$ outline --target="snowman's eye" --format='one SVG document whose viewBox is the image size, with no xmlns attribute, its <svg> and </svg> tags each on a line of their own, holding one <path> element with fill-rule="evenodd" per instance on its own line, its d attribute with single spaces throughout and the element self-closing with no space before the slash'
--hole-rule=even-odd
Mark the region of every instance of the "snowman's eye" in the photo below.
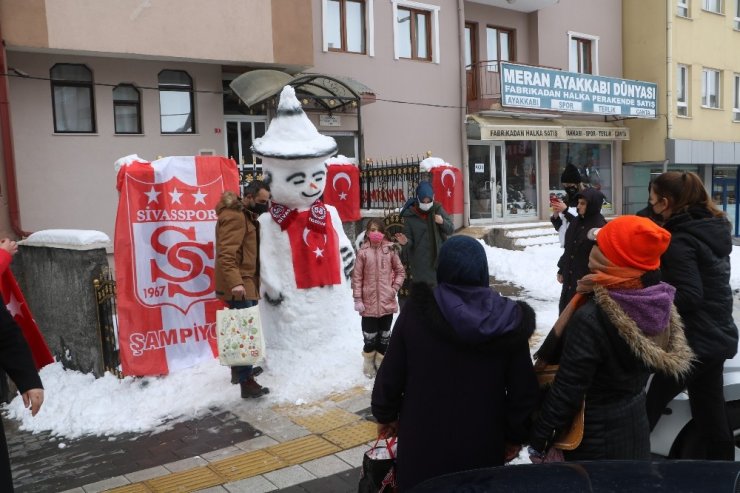
<svg viewBox="0 0 740 493">
<path fill-rule="evenodd" d="M 324 179 L 326 172 L 324 171 L 320 171 L 313 173 L 312 176 L 315 182 L 320 182 Z"/>
<path fill-rule="evenodd" d="M 297 172 L 297 173 L 292 174 L 286 178 L 286 182 L 290 182 L 295 185 L 299 185 L 300 184 L 305 183 L 305 179 L 306 177 L 305 173 L 301 172 Z"/>
</svg>

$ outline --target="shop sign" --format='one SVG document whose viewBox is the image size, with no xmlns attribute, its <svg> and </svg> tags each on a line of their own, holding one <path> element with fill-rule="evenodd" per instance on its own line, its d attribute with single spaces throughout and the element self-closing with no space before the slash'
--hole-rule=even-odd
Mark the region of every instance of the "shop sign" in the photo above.
<svg viewBox="0 0 740 493">
<path fill-rule="evenodd" d="M 657 83 L 598 76 L 501 62 L 501 101 L 503 106 L 528 108 L 563 112 L 621 116 L 641 118 L 655 118 L 657 109 Z"/>
<path fill-rule="evenodd" d="M 543 126 L 481 125 L 481 140 L 522 140 L 575 141 L 602 141 L 629 140 L 629 129 L 625 127 L 578 127 L 556 126 Z"/>
<path fill-rule="evenodd" d="M 319 115 L 319 125 L 322 126 L 337 127 L 341 126 L 341 116 L 325 115 L 321 114 L 323 115 Z"/>
<path fill-rule="evenodd" d="M 565 131 L 567 136 L 567 140 L 629 140 L 629 129 L 625 127 L 565 127 Z"/>
</svg>

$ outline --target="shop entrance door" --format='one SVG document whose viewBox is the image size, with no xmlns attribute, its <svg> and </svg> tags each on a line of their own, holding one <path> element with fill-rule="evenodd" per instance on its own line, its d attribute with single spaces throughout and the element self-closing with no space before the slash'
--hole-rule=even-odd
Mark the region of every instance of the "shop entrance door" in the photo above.
<svg viewBox="0 0 740 493">
<path fill-rule="evenodd" d="M 490 143 L 468 144 L 468 161 L 470 196 L 470 219 L 472 224 L 482 224 L 500 221 L 503 217 L 504 206 L 503 205 L 504 197 L 500 183 L 504 166 L 504 143 Z"/>
<path fill-rule="evenodd" d="M 227 116 L 225 119 L 225 155 L 235 160 L 240 171 L 242 183 L 262 174 L 261 160 L 257 157 L 252 155 L 251 148 L 253 141 L 257 138 L 262 137 L 265 133 L 267 124 L 267 120 L 266 116 Z"/>
<path fill-rule="evenodd" d="M 714 201 L 726 214 L 732 226 L 733 236 L 740 236 L 739 228 L 740 214 L 738 214 L 738 209 L 737 192 L 740 188 L 740 174 L 737 173 L 737 167 L 724 167 L 714 166 L 713 173 L 712 196 Z"/>
</svg>

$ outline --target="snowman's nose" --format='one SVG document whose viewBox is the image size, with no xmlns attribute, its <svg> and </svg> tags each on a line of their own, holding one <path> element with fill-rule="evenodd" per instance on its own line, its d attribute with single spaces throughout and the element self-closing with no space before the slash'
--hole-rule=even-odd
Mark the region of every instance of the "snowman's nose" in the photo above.
<svg viewBox="0 0 740 493">
<path fill-rule="evenodd" d="M 311 182 L 309 186 L 313 189 L 318 189 L 319 187 L 313 182 Z"/>
</svg>

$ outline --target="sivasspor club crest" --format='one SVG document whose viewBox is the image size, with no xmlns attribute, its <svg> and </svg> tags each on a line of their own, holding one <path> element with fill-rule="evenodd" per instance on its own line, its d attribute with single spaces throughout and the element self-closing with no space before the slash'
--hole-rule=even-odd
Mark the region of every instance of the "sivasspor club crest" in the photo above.
<svg viewBox="0 0 740 493">
<path fill-rule="evenodd" d="M 214 208 L 223 190 L 223 179 L 219 177 L 207 184 L 195 186 L 188 185 L 173 177 L 163 183 L 145 183 L 128 175 L 128 209 L 130 222 L 131 244 L 133 248 L 134 286 L 135 296 L 139 303 L 148 307 L 173 306 L 185 313 L 196 303 L 214 298 L 214 272 L 215 248 L 213 232 L 217 218 Z"/>
</svg>

